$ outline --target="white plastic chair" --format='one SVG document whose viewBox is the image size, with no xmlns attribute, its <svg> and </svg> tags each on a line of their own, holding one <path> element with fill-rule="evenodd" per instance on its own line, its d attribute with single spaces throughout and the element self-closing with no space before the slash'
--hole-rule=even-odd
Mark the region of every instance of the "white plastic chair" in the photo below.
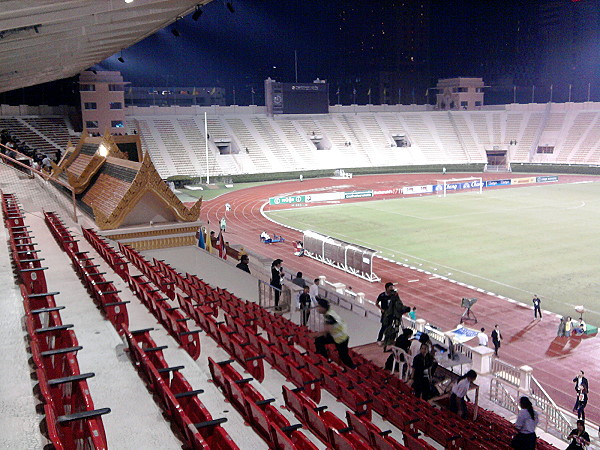
<svg viewBox="0 0 600 450">
<path fill-rule="evenodd" d="M 399 375 L 400 378 L 404 379 L 405 376 L 407 376 L 410 368 L 409 361 L 410 357 L 407 352 L 402 349 L 398 347 L 392 346 L 391 349 L 393 356 L 393 363 L 391 373 L 394 373 L 397 365 L 398 365 Z M 406 371 L 406 375 L 404 375 L 404 366 L 407 366 Z"/>
</svg>

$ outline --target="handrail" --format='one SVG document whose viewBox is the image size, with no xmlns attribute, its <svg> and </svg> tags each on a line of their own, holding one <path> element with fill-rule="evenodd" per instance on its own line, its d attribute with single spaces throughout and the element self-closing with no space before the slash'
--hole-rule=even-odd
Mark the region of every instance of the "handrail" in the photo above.
<svg viewBox="0 0 600 450">
<path fill-rule="evenodd" d="M 511 412 L 517 414 L 518 412 L 517 399 L 511 395 L 511 394 L 500 380 L 496 378 L 492 378 L 490 382 L 490 390 L 489 392 L 490 400 Z"/>
<path fill-rule="evenodd" d="M 520 385 L 521 376 L 520 375 L 520 371 L 517 367 L 495 358 L 492 362 L 492 374 L 496 377 L 503 380 L 512 385 L 518 388 Z"/>
<path fill-rule="evenodd" d="M 77 207 L 75 193 L 74 189 L 69 185 L 56 178 L 51 177 L 50 175 L 44 172 L 37 170 L 32 167 L 22 163 L 19 161 L 4 154 L 0 153 L 0 158 L 5 162 L 7 161 L 14 165 L 15 164 L 26 169 L 30 172 L 38 175 L 46 181 L 50 180 L 51 181 L 67 189 L 71 192 L 71 197 L 73 205 L 73 219 L 75 223 L 78 223 L 77 214 Z M 9 147 L 0 144 L 0 146 L 8 150 L 13 151 L 22 155 L 26 157 L 30 160 L 32 159 L 24 155 Z"/>
<path fill-rule="evenodd" d="M 551 424 L 554 428 L 560 432 L 563 437 L 567 436 L 574 427 L 567 417 L 547 393 L 535 377 L 531 376 L 531 388 L 530 397 L 539 408 L 540 410 L 544 412 L 547 418 L 547 425 Z"/>
</svg>

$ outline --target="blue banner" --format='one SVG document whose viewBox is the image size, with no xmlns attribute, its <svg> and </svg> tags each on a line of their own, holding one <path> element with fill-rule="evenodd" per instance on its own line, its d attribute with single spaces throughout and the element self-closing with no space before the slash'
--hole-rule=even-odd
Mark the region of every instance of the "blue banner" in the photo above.
<svg viewBox="0 0 600 450">
<path fill-rule="evenodd" d="M 511 180 L 509 179 L 505 179 L 501 180 L 489 180 L 485 182 L 485 186 L 489 187 L 492 186 L 510 185 L 511 184 Z"/>
<path fill-rule="evenodd" d="M 540 183 L 549 182 L 553 182 L 558 181 L 558 176 L 540 176 L 536 177 L 536 182 Z"/>
</svg>

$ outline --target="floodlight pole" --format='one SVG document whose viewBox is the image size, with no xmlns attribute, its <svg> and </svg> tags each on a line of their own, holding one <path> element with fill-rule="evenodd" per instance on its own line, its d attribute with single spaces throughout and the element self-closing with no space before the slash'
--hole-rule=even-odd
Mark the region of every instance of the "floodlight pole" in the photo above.
<svg viewBox="0 0 600 450">
<path fill-rule="evenodd" d="M 208 186 L 210 184 L 209 171 L 209 158 L 208 141 L 208 137 L 207 116 L 207 112 L 205 111 L 205 145 L 206 166 L 206 182 Z"/>
</svg>

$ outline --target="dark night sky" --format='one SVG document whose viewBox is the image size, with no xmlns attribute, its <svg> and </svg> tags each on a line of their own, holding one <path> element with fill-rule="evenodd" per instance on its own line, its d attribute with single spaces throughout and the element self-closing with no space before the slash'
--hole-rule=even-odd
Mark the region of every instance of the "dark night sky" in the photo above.
<svg viewBox="0 0 600 450">
<path fill-rule="evenodd" d="M 221 86 L 230 92 L 235 85 L 239 104 L 248 104 L 251 85 L 259 92 L 267 75 L 281 81 L 294 81 L 294 49 L 298 52 L 298 81 L 307 82 L 319 77 L 328 80 L 333 87 L 358 85 L 365 92 L 365 78 L 371 86 L 376 74 L 389 62 L 390 38 L 397 34 L 397 18 L 403 4 L 425 4 L 429 9 L 429 17 L 426 49 L 428 57 L 425 85 L 433 86 L 438 78 L 454 76 L 482 76 L 487 84 L 514 84 L 523 86 L 551 84 L 590 83 L 600 92 L 600 0 L 364 0 L 360 3 L 338 0 L 319 1 L 281 0 L 231 0 L 236 12 L 230 14 L 222 0 L 214 0 L 203 8 L 204 12 L 197 23 L 187 16 L 175 25 L 182 35 L 177 38 L 171 34 L 172 25 L 123 51 L 124 64 L 117 61 L 118 53 L 93 67 L 100 70 L 118 70 L 135 86 Z M 585 60 L 584 66 L 566 62 L 570 57 Z"/>
</svg>

